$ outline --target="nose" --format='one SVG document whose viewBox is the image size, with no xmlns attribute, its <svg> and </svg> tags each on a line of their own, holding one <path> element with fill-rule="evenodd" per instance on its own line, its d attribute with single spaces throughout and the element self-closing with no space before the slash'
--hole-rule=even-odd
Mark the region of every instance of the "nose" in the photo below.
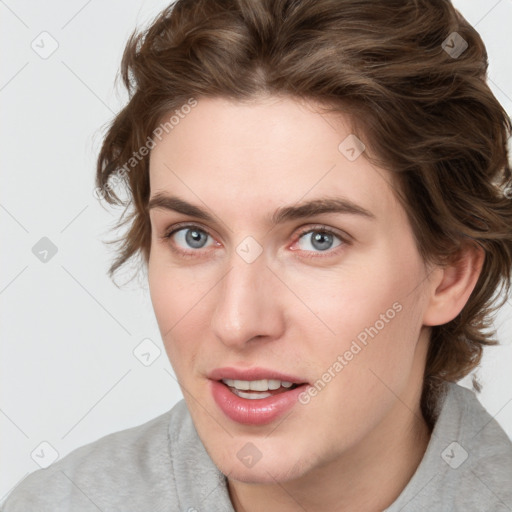
<svg viewBox="0 0 512 512">
<path fill-rule="evenodd" d="M 212 316 L 211 325 L 214 334 L 225 345 L 234 349 L 241 350 L 248 346 L 251 341 L 264 338 L 268 340 L 275 339 L 282 335 L 284 327 L 283 308 L 281 302 L 283 296 L 282 284 L 267 266 L 263 253 L 255 261 L 248 263 L 234 251 L 230 263 L 230 269 L 216 288 L 217 292 L 214 299 L 217 305 Z"/>
</svg>

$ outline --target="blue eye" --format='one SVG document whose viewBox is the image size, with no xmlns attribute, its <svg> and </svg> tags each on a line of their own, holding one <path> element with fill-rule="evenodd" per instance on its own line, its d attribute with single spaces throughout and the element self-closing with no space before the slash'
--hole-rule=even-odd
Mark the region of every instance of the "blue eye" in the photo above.
<svg viewBox="0 0 512 512">
<path fill-rule="evenodd" d="M 166 238 L 171 238 L 171 236 L 175 235 L 176 242 L 180 245 L 185 248 L 201 249 L 205 247 L 206 242 L 210 236 L 204 230 L 200 229 L 196 226 L 191 226 L 187 227 L 184 227 L 177 229 L 166 235 Z"/>
<path fill-rule="evenodd" d="M 313 248 L 313 250 L 324 252 L 337 247 L 342 244 L 341 238 L 331 231 L 326 229 L 311 229 L 308 231 L 304 232 L 299 236 L 299 245 L 300 249 L 303 250 L 310 251 L 310 249 L 304 248 L 300 243 L 303 239 L 305 239 L 309 238 L 309 242 Z M 335 239 L 339 242 L 333 246 Z M 310 235 L 307 238 L 306 235 Z"/>
<path fill-rule="evenodd" d="M 308 230 L 303 230 L 298 236 L 296 244 L 299 246 L 300 251 L 304 253 L 306 257 L 317 257 L 326 252 L 326 257 L 339 253 L 334 249 L 340 246 L 350 244 L 349 237 L 346 238 L 336 233 L 332 230 L 324 226 L 310 226 Z M 170 249 L 184 257 L 192 257 L 201 255 L 200 249 L 204 249 L 213 246 L 220 246 L 221 244 L 215 241 L 207 231 L 196 225 L 178 225 L 162 237 L 167 240 L 174 239 Z M 306 247 L 309 242 L 310 247 Z"/>
</svg>

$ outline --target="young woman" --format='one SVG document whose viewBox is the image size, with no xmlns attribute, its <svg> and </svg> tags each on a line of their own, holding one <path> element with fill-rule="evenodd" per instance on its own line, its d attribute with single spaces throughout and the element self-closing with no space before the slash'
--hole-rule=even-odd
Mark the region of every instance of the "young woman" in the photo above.
<svg viewBox="0 0 512 512">
<path fill-rule="evenodd" d="M 487 329 L 498 290 L 509 285 L 512 262 L 512 181 L 507 152 L 510 120 L 486 84 L 487 55 L 479 35 L 446 0 L 180 0 L 163 11 L 148 30 L 131 37 L 122 60 L 122 75 L 131 99 L 111 124 L 98 158 L 96 196 L 112 203 L 121 202 L 115 191 L 122 181 L 129 192 L 127 230 L 110 273 L 138 254 L 148 273 L 151 297 L 163 342 L 185 397 L 171 411 L 139 427 L 115 433 L 76 450 L 47 469 L 32 473 L 6 501 L 5 512 L 37 510 L 168 511 L 464 511 L 512 510 L 512 443 L 471 392 L 455 383 L 478 365 L 483 347 L 494 342 Z"/>
</svg>

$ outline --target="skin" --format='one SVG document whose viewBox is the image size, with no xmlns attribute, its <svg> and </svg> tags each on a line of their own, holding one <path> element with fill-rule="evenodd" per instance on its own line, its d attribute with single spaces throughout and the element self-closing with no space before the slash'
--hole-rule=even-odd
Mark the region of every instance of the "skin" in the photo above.
<svg viewBox="0 0 512 512">
<path fill-rule="evenodd" d="M 160 208 L 150 209 L 152 239 L 148 270 L 151 299 L 166 351 L 178 379 L 198 434 L 214 463 L 228 478 L 230 496 L 236 511 L 348 510 L 379 511 L 390 505 L 403 490 L 421 460 L 431 435 L 418 406 L 431 326 L 448 322 L 460 312 L 474 287 L 483 261 L 479 250 L 467 250 L 456 265 L 443 268 L 427 266 L 419 255 L 406 213 L 394 196 L 392 174 L 371 164 L 363 155 L 351 162 L 337 148 L 351 132 L 348 118 L 319 113 L 318 104 L 282 97 L 267 97 L 244 103 L 204 98 L 150 153 L 151 198 L 160 192 L 175 195 L 215 215 L 215 223 Z M 209 392 L 208 372 L 221 366 L 266 367 L 301 377 L 313 384 L 346 352 L 357 335 L 373 324 L 396 302 L 403 309 L 305 405 L 297 403 L 288 415 L 264 426 L 241 425 L 224 416 Z M 272 226 L 266 220 L 278 207 L 327 196 L 343 197 L 370 211 L 375 218 L 339 213 L 325 213 Z M 179 222 L 189 222 L 206 233 L 202 249 L 186 243 L 187 228 L 167 239 L 163 235 Z M 249 264 L 235 250 L 250 235 L 264 248 L 262 254 Z M 236 453 L 250 441 L 263 455 L 251 469 L 240 462 Z M 320 250 L 311 235 L 323 229 L 334 229 L 336 236 Z M 188 258 L 172 250 L 189 252 Z"/>
</svg>

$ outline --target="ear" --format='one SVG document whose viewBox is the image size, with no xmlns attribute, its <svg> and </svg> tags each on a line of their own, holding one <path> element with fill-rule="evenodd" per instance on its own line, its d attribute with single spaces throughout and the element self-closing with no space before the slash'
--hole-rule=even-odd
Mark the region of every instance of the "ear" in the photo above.
<svg viewBox="0 0 512 512">
<path fill-rule="evenodd" d="M 485 251 L 477 244 L 469 244 L 460 251 L 456 260 L 448 265 L 436 268 L 433 274 L 432 287 L 428 304 L 423 317 L 423 324 L 427 326 L 443 325 L 451 321 L 460 313 L 467 302 L 479 278 L 485 258 Z"/>
</svg>

